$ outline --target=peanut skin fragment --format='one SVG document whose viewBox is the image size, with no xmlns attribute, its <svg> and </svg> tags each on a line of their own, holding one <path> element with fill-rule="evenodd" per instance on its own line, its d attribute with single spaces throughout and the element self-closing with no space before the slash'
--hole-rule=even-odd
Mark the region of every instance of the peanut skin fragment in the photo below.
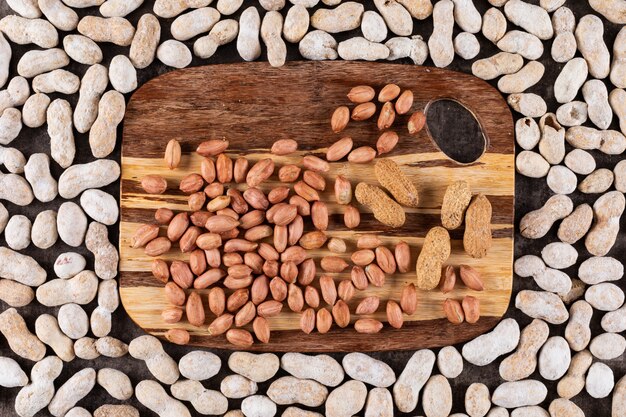
<svg viewBox="0 0 626 417">
<path fill-rule="evenodd" d="M 405 213 L 402 207 L 388 196 L 387 194 L 378 187 L 364 183 L 359 183 L 355 190 L 355 195 L 359 203 L 369 207 L 377 220 L 386 225 L 392 227 L 401 227 L 405 222 Z"/>
<path fill-rule="evenodd" d="M 465 216 L 466 224 L 463 242 L 465 251 L 471 256 L 475 258 L 481 258 L 485 256 L 492 244 L 491 227 L 492 208 L 488 199 L 484 195 L 480 194 L 473 199 L 468 208 Z"/>
<path fill-rule="evenodd" d="M 441 276 L 442 264 L 447 260 L 450 255 L 451 250 L 449 233 L 445 228 L 437 226 L 433 228 L 427 233 L 423 246 L 416 263 L 416 268 L 417 284 L 418 288 L 425 290 L 432 290 L 439 284 Z"/>
<path fill-rule="evenodd" d="M 461 180 L 453 183 L 448 186 L 444 195 L 441 212 L 442 225 L 449 230 L 453 230 L 461 226 L 465 212 L 471 201 L 471 190 L 469 184 L 465 181 Z"/>
</svg>

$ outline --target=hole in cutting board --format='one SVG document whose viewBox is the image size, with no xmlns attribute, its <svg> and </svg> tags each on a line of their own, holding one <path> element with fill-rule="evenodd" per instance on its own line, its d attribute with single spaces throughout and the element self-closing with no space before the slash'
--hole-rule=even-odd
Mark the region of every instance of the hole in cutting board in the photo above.
<svg viewBox="0 0 626 417">
<path fill-rule="evenodd" d="M 472 112 L 458 101 L 451 99 L 439 99 L 429 103 L 426 109 L 426 122 L 428 130 L 433 140 L 443 153 L 456 162 L 463 164 L 468 164 L 474 162 L 480 158 L 486 149 L 486 139 L 480 124 Z"/>
</svg>

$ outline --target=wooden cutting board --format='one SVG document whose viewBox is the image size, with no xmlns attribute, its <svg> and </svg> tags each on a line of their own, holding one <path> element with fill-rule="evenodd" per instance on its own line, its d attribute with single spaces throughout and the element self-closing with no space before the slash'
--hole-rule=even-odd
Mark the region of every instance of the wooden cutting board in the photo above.
<svg viewBox="0 0 626 417">
<path fill-rule="evenodd" d="M 436 99 L 452 98 L 465 106 L 477 117 L 486 139 L 486 152 L 474 163 L 459 164 L 447 157 L 432 140 L 428 128 L 413 137 L 406 133 L 406 116 L 398 119 L 396 129 L 400 134 L 400 144 L 387 156 L 394 159 L 419 188 L 421 207 L 407 210 L 407 222 L 401 229 L 389 229 L 378 222 L 363 207 L 361 224 L 356 231 L 346 230 L 332 192 L 335 175 L 344 174 L 355 186 L 358 181 L 376 183 L 372 164 L 358 165 L 341 162 L 333 163 L 327 178 L 329 185 L 321 197 L 328 203 L 331 217 L 328 235 L 344 238 L 352 251 L 359 233 L 378 233 L 389 248 L 402 239 L 411 245 L 414 264 L 427 231 L 440 223 L 440 207 L 447 184 L 459 179 L 468 180 L 474 193 L 484 193 L 493 205 L 492 233 L 493 246 L 485 259 L 472 259 L 464 253 L 462 244 L 463 228 L 452 231 L 452 254 L 447 264 L 470 264 L 480 271 L 486 284 L 483 292 L 470 291 L 461 284 L 445 297 L 440 291 L 418 292 L 418 311 L 405 319 L 404 327 L 398 331 L 386 325 L 377 335 L 358 334 L 351 326 L 342 330 L 334 326 L 328 334 L 305 334 L 299 330 L 299 315 L 284 308 L 281 315 L 270 320 L 272 332 L 270 344 L 255 343 L 249 350 L 264 351 L 377 351 L 434 347 L 462 342 L 480 335 L 495 326 L 508 307 L 512 288 L 514 189 L 514 144 L 512 115 L 499 92 L 485 82 L 470 75 L 435 68 L 393 64 L 342 62 L 293 62 L 277 70 L 262 62 L 198 67 L 171 72 L 151 80 L 135 92 L 128 105 L 123 130 L 120 243 L 121 299 L 130 317 L 149 333 L 162 337 L 169 327 L 183 327 L 190 331 L 192 345 L 232 349 L 223 336 L 209 337 L 206 329 L 192 326 L 185 322 L 169 325 L 163 322 L 160 313 L 168 306 L 163 287 L 150 273 L 151 259 L 140 249 L 130 249 L 130 238 L 139 224 L 153 222 L 154 210 L 161 207 L 187 211 L 186 197 L 178 190 L 179 179 L 191 172 L 198 172 L 201 158 L 193 152 L 199 143 L 207 139 L 226 138 L 231 142 L 227 153 L 234 158 L 243 154 L 252 162 L 270 156 L 268 149 L 276 139 L 293 138 L 299 142 L 299 153 L 286 157 L 271 156 L 279 167 L 287 163 L 299 163 L 304 154 L 324 155 L 327 147 L 343 135 L 350 135 L 357 146 L 374 145 L 379 134 L 374 122 L 352 122 L 342 134 L 332 134 L 329 123 L 330 115 L 336 106 L 348 104 L 346 94 L 354 85 L 367 84 L 379 89 L 389 81 L 413 90 L 415 97 L 414 110 L 423 109 Z M 446 297 L 461 299 L 466 294 L 472 294 L 481 300 L 481 318 L 477 324 L 453 326 L 443 317 L 442 304 Z M 352 312 L 361 299 L 370 295 L 379 295 L 381 300 L 398 299 L 404 285 L 415 280 L 414 273 L 388 275 L 385 287 L 358 292 L 349 304 Z M 178 170 L 168 171 L 162 160 L 165 144 L 173 137 L 181 138 L 183 154 Z M 147 174 L 159 174 L 168 179 L 170 188 L 163 196 L 146 195 L 140 187 L 139 181 Z M 165 260 L 188 260 L 175 246 Z M 385 302 L 381 301 L 379 311 L 372 316 L 385 322 Z M 261 188 L 267 190 L 277 183 L 275 176 Z M 336 282 L 349 277 L 349 270 L 335 276 Z M 317 259 L 329 252 L 320 250 L 311 254 Z M 214 318 L 206 306 L 208 323 Z M 207 290 L 200 290 L 206 305 Z"/>
</svg>

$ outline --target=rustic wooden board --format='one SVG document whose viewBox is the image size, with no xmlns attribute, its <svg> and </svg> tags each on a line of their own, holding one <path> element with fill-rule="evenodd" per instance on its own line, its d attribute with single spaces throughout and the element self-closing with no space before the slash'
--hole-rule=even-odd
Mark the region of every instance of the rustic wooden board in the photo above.
<svg viewBox="0 0 626 417">
<path fill-rule="evenodd" d="M 487 141 L 485 153 L 474 163 L 459 164 L 449 159 L 435 144 L 426 128 L 413 138 L 405 132 L 406 117 L 398 118 L 400 143 L 389 156 L 399 164 L 420 190 L 421 207 L 407 210 L 407 222 L 402 229 L 390 229 L 382 226 L 364 209 L 359 230 L 351 231 L 343 225 L 341 207 L 333 203 L 332 184 L 322 195 L 329 205 L 331 219 L 328 235 L 345 238 L 352 249 L 359 233 L 379 233 L 389 248 L 402 239 L 411 245 L 414 263 L 427 231 L 440 223 L 440 205 L 447 185 L 458 178 L 469 181 L 473 192 L 487 195 L 493 206 L 492 232 L 494 245 L 486 258 L 475 260 L 465 254 L 462 245 L 463 228 L 451 232 L 453 250 L 448 264 L 470 264 L 482 273 L 486 289 L 482 292 L 471 291 L 459 284 L 453 292 L 444 296 L 440 291 L 418 292 L 418 312 L 405 318 L 405 326 L 398 331 L 387 326 L 375 336 L 356 333 L 353 328 L 340 329 L 335 326 L 329 333 L 307 335 L 299 331 L 299 315 L 288 311 L 270 320 L 272 336 L 269 344 L 256 343 L 248 350 L 267 351 L 375 351 L 434 347 L 462 342 L 486 332 L 497 323 L 508 307 L 512 288 L 514 185 L 514 145 L 512 116 L 500 94 L 485 82 L 472 76 L 436 68 L 390 64 L 337 62 L 295 62 L 277 70 L 261 62 L 207 66 L 171 72 L 145 83 L 131 98 L 124 123 L 122 155 L 120 261 L 121 277 L 120 292 L 123 305 L 132 319 L 148 332 L 161 337 L 170 327 L 184 327 L 192 333 L 191 345 L 232 349 L 223 336 L 209 337 L 205 327 L 194 327 L 185 322 L 170 326 L 163 322 L 159 313 L 168 306 L 162 285 L 150 275 L 150 259 L 141 249 L 130 249 L 130 237 L 139 224 L 153 221 L 154 209 L 165 206 L 178 210 L 187 210 L 186 199 L 178 190 L 178 182 L 186 174 L 199 171 L 201 158 L 192 151 L 202 140 L 226 137 L 230 142 L 230 157 L 244 155 L 252 162 L 268 156 L 268 147 L 279 138 L 295 138 L 299 143 L 299 153 L 286 157 L 273 157 L 278 167 L 288 163 L 298 163 L 304 154 L 323 155 L 327 147 L 342 135 L 351 135 L 357 146 L 374 144 L 379 134 L 373 122 L 351 123 L 339 136 L 330 130 L 329 117 L 335 106 L 347 104 L 346 94 L 353 85 L 366 84 L 379 88 L 391 81 L 415 93 L 414 109 L 425 109 L 429 102 L 442 98 L 453 98 L 471 110 L 481 124 Z M 443 317 L 442 302 L 447 297 L 461 298 L 470 293 L 481 300 L 481 318 L 477 324 L 453 326 Z M 350 303 L 351 311 L 364 296 L 374 295 L 397 300 L 404 284 L 414 281 L 414 273 L 388 275 L 386 286 L 359 292 Z M 375 183 L 373 164 L 357 165 L 340 162 L 333 164 L 327 179 L 331 185 L 336 175 L 343 174 L 355 184 L 360 181 Z M 165 145 L 173 137 L 181 138 L 184 156 L 178 170 L 169 171 L 161 160 Z M 147 196 L 138 183 L 146 174 L 160 174 L 167 178 L 171 188 L 163 196 Z M 164 259 L 187 259 L 185 255 L 173 249 Z M 385 321 L 384 305 L 383 301 L 373 317 Z M 350 277 L 348 271 L 335 275 L 337 281 Z M 267 190 L 277 183 L 275 177 L 261 188 Z M 320 258 L 325 252 L 320 250 L 311 255 Z M 213 317 L 206 307 L 208 323 Z"/>
</svg>

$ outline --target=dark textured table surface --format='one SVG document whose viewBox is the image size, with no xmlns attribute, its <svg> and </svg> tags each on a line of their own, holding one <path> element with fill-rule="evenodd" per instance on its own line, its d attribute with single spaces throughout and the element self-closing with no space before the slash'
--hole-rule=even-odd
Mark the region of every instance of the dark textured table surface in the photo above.
<svg viewBox="0 0 626 417">
<path fill-rule="evenodd" d="M 91 361 L 77 359 L 64 366 L 63 372 L 54 385 L 58 387 L 77 371 L 86 367 L 100 368 L 107 367 L 119 369 L 127 374 L 134 385 L 144 379 L 153 379 L 143 363 L 128 356 L 118 359 L 101 358 Z M 464 361 L 464 373 L 451 381 L 454 398 L 453 412 L 464 412 L 464 393 L 472 382 L 484 382 L 492 391 L 503 382 L 499 377 L 498 368 L 501 359 L 485 367 L 476 367 Z M 516 175 L 516 226 L 524 214 L 541 206 L 551 193 L 544 179 L 532 179 Z M 551 40 L 544 43 L 545 51 L 539 61 L 545 65 L 546 71 L 542 81 L 528 90 L 545 98 L 549 111 L 556 111 L 557 104 L 553 96 L 554 80 L 563 66 L 554 62 L 550 56 Z M 49 141 L 45 127 L 36 129 L 24 128 L 19 137 L 10 146 L 18 148 L 26 157 L 37 152 L 49 153 Z M 93 268 L 91 254 L 83 247 L 76 249 L 69 247 L 60 240 L 50 249 L 44 251 L 31 246 L 23 252 L 36 258 L 48 270 L 49 278 L 53 276 L 52 265 L 58 254 L 67 251 L 78 251 L 88 259 L 87 268 Z M 145 334 L 128 317 L 121 306 L 114 314 L 112 335 L 128 343 L 135 337 Z M 573 401 L 582 408 L 587 416 L 610 417 L 611 398 L 593 399 L 583 390 Z M 522 238 L 516 233 L 515 258 L 528 253 L 538 255 L 546 244 L 557 240 L 554 229 L 546 237 L 535 241 Z M 240 62 L 234 42 L 218 49 L 216 54 L 208 60 L 193 59 L 192 66 Z M 45 204 L 36 202 L 26 208 L 3 202 L 11 214 L 23 214 L 32 220 L 41 210 L 56 209 L 65 201 L 58 196 L 53 202 Z M 78 404 L 93 412 L 99 405 L 121 403 L 108 395 L 99 385 Z M 413 352 L 384 352 L 371 355 L 388 363 L 398 375 Z M 38 315 L 48 313 L 56 315 L 58 308 L 51 309 L 42 306 L 35 301 L 28 306 L 18 309 L 34 332 L 34 322 Z M 0 417 L 15 416 L 13 405 L 18 389 L 0 388 Z M 74 164 L 93 161 L 88 145 L 88 135 L 75 133 L 77 152 Z M 156 76 L 174 70 L 156 61 L 146 69 L 137 71 L 140 85 Z M 208 388 L 219 389 L 220 380 L 230 373 L 227 366 L 228 351 L 214 351 L 224 360 L 219 374 L 203 384 Z M 105 57 L 102 64 L 107 66 L 111 59 L 118 54 L 128 54 L 128 48 L 101 43 Z M 572 9 L 577 19 L 592 11 L 585 0 L 568 0 L 565 5 Z M 605 155 L 593 150 L 598 168 L 612 168 L 623 157 Z M 14 357 L 28 374 L 34 363 L 17 357 L 10 351 L 4 338 L 0 338 L 0 355 Z M 622 232 L 609 255 L 625 262 L 626 240 Z M 605 26 L 604 38 L 610 50 L 620 27 L 603 19 Z M 626 365 L 623 356 L 606 363 L 613 369 L 616 381 L 626 374 Z M 18 58 L 33 46 L 12 45 L 11 75 L 15 75 Z M 423 22 L 415 21 L 414 34 L 421 34 L 426 41 L 432 30 L 432 17 Z M 477 59 L 486 57 L 498 52 L 496 47 L 479 34 L 481 49 Z M 506 316 L 515 318 L 522 328 L 532 320 L 515 308 L 512 301 Z M 515 277 L 514 294 L 521 289 L 539 289 L 531 279 Z M 194 348 L 166 344 L 165 348 L 176 360 Z M 152 1 L 146 1 L 144 5 L 127 17 L 134 25 L 143 14 L 151 11 Z M 470 73 L 471 62 L 456 57 L 449 69 Z M 556 382 L 544 381 L 549 391 L 548 397 L 542 405 L 546 410 L 551 401 L 556 398 Z M 585 202 L 593 203 L 597 196 L 577 193 L 570 195 L 575 205 Z M 595 311 L 591 325 L 593 336 L 603 332 L 600 326 L 601 313 Z M 162 27 L 161 40 L 170 39 L 169 25 L 173 19 L 160 19 Z M 288 60 L 302 60 L 296 45 L 288 45 Z M 87 67 L 72 62 L 68 69 L 82 77 Z M 578 242 L 579 263 L 590 257 L 583 245 Z M 107 192 L 119 197 L 119 181 L 103 189 Z M 559 326 L 550 325 L 550 335 L 564 335 L 564 324 Z M 486 0 L 474 0 L 481 14 L 490 7 Z M 140 409 L 142 415 L 153 415 L 133 398 L 128 402 Z M 0 5 L 0 17 L 13 13 L 3 0 Z M 118 238 L 117 225 L 109 228 L 110 240 L 115 243 Z M 64 97 L 74 106 L 78 95 L 66 96 L 52 94 L 50 98 Z M 357 30 L 336 36 L 337 40 L 360 35 Z M 120 144 L 120 140 L 110 158 L 120 161 Z M 63 170 L 53 161 L 52 172 L 56 179 Z M 80 15 L 97 13 L 97 9 L 76 10 Z M 239 408 L 240 400 L 229 400 L 230 409 Z M 565 271 L 572 277 L 576 277 L 577 265 Z M 259 384 L 259 393 L 265 393 L 268 383 Z M 89 313 L 96 305 L 95 300 L 84 309 Z M 375 9 L 371 1 L 365 1 L 366 9 Z M 421 404 L 415 412 L 405 415 L 421 415 Z M 537 370 L 530 378 L 542 379 Z M 622 279 L 619 285 L 626 290 L 626 281 Z M 0 311 L 9 307 L 0 301 Z M 0 235 L 0 245 L 5 245 L 4 236 Z M 266 60 L 265 47 L 260 60 Z M 626 220 L 622 216 L 621 227 L 625 226 Z M 239 18 L 240 11 L 230 18 Z M 433 65 L 429 58 L 424 65 Z M 407 58 L 402 63 L 412 65 Z M 192 415 L 198 415 L 189 405 Z M 191 46 L 195 38 L 185 44 Z M 614 118 L 613 129 L 618 128 Z M 45 410 L 37 415 L 47 415 Z M 460 29 L 455 26 L 455 35 Z M 343 355 L 332 355 L 338 359 Z M 278 376 L 286 374 L 280 370 Z M 121 129 L 117 135 L 121 139 Z M 528 1 L 537 4 L 538 0 Z M 509 23 L 508 30 L 514 26 Z"/>
</svg>

